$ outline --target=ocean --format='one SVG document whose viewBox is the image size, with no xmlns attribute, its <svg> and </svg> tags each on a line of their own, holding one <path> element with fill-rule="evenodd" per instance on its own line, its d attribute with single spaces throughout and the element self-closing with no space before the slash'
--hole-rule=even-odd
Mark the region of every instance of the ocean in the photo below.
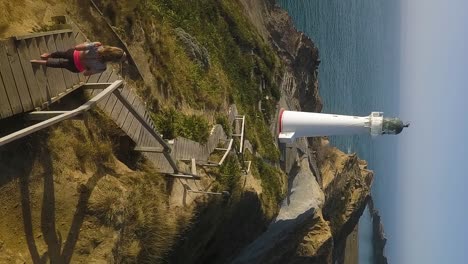
<svg viewBox="0 0 468 264">
<path fill-rule="evenodd" d="M 399 1 L 375 0 L 279 0 L 278 3 L 289 12 L 298 30 L 305 32 L 318 47 L 321 60 L 319 71 L 319 89 L 324 105 L 322 112 L 353 115 L 368 115 L 373 111 L 382 111 L 386 117 L 399 116 L 399 41 L 400 32 Z M 396 227 L 396 203 L 391 189 L 396 185 L 396 154 L 397 136 L 384 136 L 373 139 L 368 135 L 361 136 L 331 137 L 331 143 L 347 153 L 356 152 L 360 158 L 367 160 L 370 169 L 375 170 L 372 192 L 376 208 L 380 211 L 388 240 L 386 250 L 390 262 L 395 247 L 391 239 Z M 371 218 L 367 209 L 361 218 L 359 226 L 359 263 L 373 263 Z"/>
</svg>

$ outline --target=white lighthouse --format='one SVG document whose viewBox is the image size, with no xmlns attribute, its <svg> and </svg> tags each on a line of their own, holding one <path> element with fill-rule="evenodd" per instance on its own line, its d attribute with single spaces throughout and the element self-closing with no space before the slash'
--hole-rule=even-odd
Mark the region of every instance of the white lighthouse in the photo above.
<svg viewBox="0 0 468 264">
<path fill-rule="evenodd" d="M 309 137 L 358 134 L 369 133 L 373 136 L 388 134 L 399 134 L 404 128 L 409 126 L 409 124 L 404 124 L 399 118 L 384 118 L 382 112 L 373 112 L 368 116 L 363 117 L 307 112 L 289 111 L 281 109 L 279 116 L 279 133 L 278 137 L 281 143 L 288 143 L 299 137 Z"/>
</svg>

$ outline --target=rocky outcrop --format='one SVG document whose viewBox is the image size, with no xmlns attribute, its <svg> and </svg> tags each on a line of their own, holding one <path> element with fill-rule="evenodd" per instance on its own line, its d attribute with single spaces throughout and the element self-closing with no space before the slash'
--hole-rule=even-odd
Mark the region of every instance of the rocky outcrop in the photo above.
<svg viewBox="0 0 468 264">
<path fill-rule="evenodd" d="M 307 229 L 304 236 L 300 242 L 296 250 L 296 259 L 293 263 L 302 263 L 300 262 L 309 263 L 307 261 L 313 258 L 316 263 L 332 263 L 333 243 L 333 237 L 331 228 L 329 222 L 324 219 L 322 214 L 319 210 L 311 220 Z"/>
<path fill-rule="evenodd" d="M 359 158 L 354 154 L 346 154 L 329 145 L 327 140 L 323 140 L 318 150 L 317 160 L 324 183 L 323 187 L 326 197 L 326 201 L 323 210 L 324 217 L 330 222 L 334 240 L 334 246 L 333 259 L 339 263 L 344 263 L 346 239 L 352 232 L 359 221 L 360 217 L 364 211 L 370 196 L 371 185 L 373 180 L 373 172 L 367 169 L 367 163 Z"/>
<path fill-rule="evenodd" d="M 373 235 L 373 239 L 374 263 L 377 264 L 387 264 L 388 262 L 387 258 L 384 251 L 387 240 L 384 231 L 384 227 L 381 221 L 381 217 L 379 211 L 375 209 L 374 204 L 372 199 L 370 199 L 368 204 L 370 213 L 372 218 Z"/>
<path fill-rule="evenodd" d="M 322 103 L 318 93 L 318 67 L 320 63 L 319 52 L 312 40 L 302 32 L 296 30 L 292 20 L 286 11 L 277 6 L 274 0 L 240 0 L 244 7 L 246 15 L 266 41 L 270 42 L 273 47 L 282 60 L 284 67 L 283 75 L 280 81 L 282 94 L 282 101 L 279 106 L 294 110 L 312 111 L 319 112 L 322 108 Z"/>
<path fill-rule="evenodd" d="M 318 50 L 310 38 L 303 33 L 296 30 L 290 17 L 287 12 L 274 5 L 270 5 L 267 27 L 270 34 L 270 41 L 276 49 L 278 53 L 285 63 L 286 69 L 283 79 L 285 82 L 283 88 L 283 96 L 292 104 L 288 105 L 288 109 L 299 109 L 305 111 L 319 112 L 322 108 L 322 103 L 318 93 L 318 67 L 320 63 Z"/>
<path fill-rule="evenodd" d="M 373 178 L 373 173 L 367 169 L 366 162 L 358 159 L 356 155 L 348 155 L 329 145 L 327 140 L 322 140 L 321 146 L 316 146 L 316 157 L 320 173 L 324 179 L 323 186 L 319 186 L 310 168 L 306 154 L 298 148 L 290 148 L 287 154 L 292 155 L 291 150 L 298 154 L 293 166 L 289 171 L 289 180 L 288 193 L 280 208 L 279 214 L 264 234 L 244 249 L 234 263 L 344 263 L 346 239 L 358 223 L 359 219 L 363 212 L 370 197 L 370 188 Z M 306 144 L 300 140 L 298 144 Z"/>
<path fill-rule="evenodd" d="M 324 232 L 318 231 L 328 226 L 321 216 L 320 208 L 324 205 L 324 195 L 309 166 L 307 157 L 303 154 L 297 156 L 295 164 L 293 168 L 293 176 L 290 176 L 288 187 L 288 192 L 280 207 L 278 215 L 265 232 L 239 254 L 234 263 L 287 263 L 287 260 L 296 255 L 296 251 L 301 251 L 303 256 L 307 252 L 317 252 L 322 245 L 319 242 L 312 245 L 306 245 L 309 240 L 318 241 L 329 240 L 331 233 L 327 236 Z M 309 238 L 303 238 L 296 235 L 310 232 Z M 316 226 L 310 226 L 310 219 L 314 219 L 313 222 L 319 224 Z M 315 239 L 320 232 L 321 239 Z"/>
<path fill-rule="evenodd" d="M 282 165 L 289 178 L 288 193 L 280 208 L 277 218 L 261 236 L 242 251 L 234 263 L 344 263 L 344 253 L 347 237 L 354 229 L 365 208 L 370 195 L 370 188 L 374 174 L 367 169 L 367 164 L 355 155 L 348 155 L 328 145 L 328 140 L 309 140 L 301 139 L 291 144 L 280 146 L 283 154 Z M 281 96 L 279 107 L 294 110 L 319 112 L 322 108 L 322 103 L 318 93 L 318 67 L 320 63 L 318 50 L 310 38 L 296 30 L 289 15 L 272 1 L 264 0 L 242 0 L 247 15 L 263 37 L 271 43 L 284 63 L 284 71 L 281 81 Z M 305 192 L 303 186 L 319 186 L 320 188 L 306 188 Z M 275 132 L 277 128 L 273 127 L 271 131 Z"/>
</svg>

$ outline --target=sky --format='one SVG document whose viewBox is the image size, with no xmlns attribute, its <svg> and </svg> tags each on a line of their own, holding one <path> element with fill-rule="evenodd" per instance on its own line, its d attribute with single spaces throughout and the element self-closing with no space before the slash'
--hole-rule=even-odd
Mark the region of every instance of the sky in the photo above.
<svg viewBox="0 0 468 264">
<path fill-rule="evenodd" d="M 395 191 L 398 207 L 396 211 L 398 232 L 394 237 L 396 246 L 388 253 L 391 263 L 468 263 L 468 146 L 467 142 L 468 128 L 468 0 L 401 0 L 401 46 L 400 117 L 411 122 L 411 126 L 400 135 L 398 141 L 397 186 Z"/>
</svg>

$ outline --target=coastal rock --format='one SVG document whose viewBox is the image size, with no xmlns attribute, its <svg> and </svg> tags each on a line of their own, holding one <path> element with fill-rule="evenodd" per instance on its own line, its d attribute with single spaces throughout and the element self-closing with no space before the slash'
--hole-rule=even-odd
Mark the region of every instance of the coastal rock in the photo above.
<svg viewBox="0 0 468 264">
<path fill-rule="evenodd" d="M 303 33 L 296 30 L 290 17 L 287 12 L 277 6 L 271 6 L 267 27 L 270 34 L 270 40 L 280 56 L 286 64 L 286 72 L 284 77 L 289 80 L 283 88 L 284 94 L 289 102 L 296 102 L 293 104 L 289 105 L 289 109 L 294 109 L 312 112 L 319 112 L 322 108 L 322 101 L 318 94 L 318 67 L 320 63 L 318 50 L 312 40 Z"/>
<path fill-rule="evenodd" d="M 315 243 L 311 245 L 307 245 L 307 241 L 311 240 L 318 241 L 327 240 L 326 235 L 319 235 L 320 231 L 328 226 L 322 219 L 320 209 L 323 205 L 324 199 L 324 195 L 311 170 L 308 163 L 308 159 L 303 155 L 298 155 L 294 168 L 294 176 L 290 181 L 288 188 L 288 192 L 280 207 L 280 210 L 275 220 L 271 223 L 266 231 L 242 251 L 233 263 L 287 263 L 288 259 L 295 256 L 300 244 L 302 244 L 301 254 L 312 251 L 316 252 L 321 247 L 321 243 Z M 311 232 L 306 242 L 302 241 L 302 236 L 297 236 L 298 233 L 302 233 Z M 311 218 L 313 223 L 322 224 L 315 227 L 311 227 L 310 222 Z M 313 239 L 320 237 L 322 239 Z"/>
<path fill-rule="evenodd" d="M 311 263 L 307 261 L 311 256 L 315 257 L 317 263 L 332 263 L 333 242 L 333 238 L 331 229 L 328 221 L 325 220 L 321 212 L 317 212 L 317 213 L 311 221 L 310 227 L 306 230 L 306 235 L 305 235 L 297 248 L 296 253 L 297 258 L 293 263 Z"/>
<path fill-rule="evenodd" d="M 377 264 L 387 264 L 388 262 L 387 258 L 385 255 L 385 247 L 387 240 L 386 235 L 385 237 L 384 227 L 381 221 L 381 217 L 379 211 L 375 209 L 373 199 L 371 198 L 368 203 L 369 209 L 372 219 L 373 235 L 374 263 Z"/>
<path fill-rule="evenodd" d="M 326 198 L 323 209 L 324 219 L 329 220 L 334 240 L 333 262 L 344 263 L 344 254 L 346 243 L 346 239 L 353 231 L 366 207 L 367 203 L 370 198 L 371 185 L 373 180 L 373 172 L 369 170 L 363 161 L 359 159 L 353 154 L 346 154 L 327 144 L 328 140 L 322 140 L 321 146 L 318 150 L 317 161 L 319 167 L 324 181 L 323 187 L 325 192 Z"/>
<path fill-rule="evenodd" d="M 296 163 L 291 167 L 290 174 L 289 192 L 281 207 L 278 216 L 265 232 L 241 252 L 241 254 L 232 263 L 344 263 L 346 239 L 358 223 L 359 219 L 363 212 L 370 197 L 370 188 L 373 178 L 373 173 L 367 169 L 366 163 L 353 155 L 348 155 L 329 145 L 327 140 L 323 140 L 316 150 L 317 165 L 324 180 L 323 187 L 319 188 L 303 151 L 298 148 L 294 149 L 299 154 L 296 158 Z M 301 195 L 300 185 L 315 182 L 316 188 L 307 187 L 309 195 Z M 310 203 L 314 196 L 319 197 L 323 194 L 325 199 L 319 198 L 316 203 Z M 293 195 L 299 196 L 303 199 L 299 199 Z M 308 177 L 304 178 L 307 173 Z"/>
<path fill-rule="evenodd" d="M 272 263 L 344 263 L 344 254 L 346 239 L 356 226 L 370 196 L 370 188 L 373 178 L 373 173 L 367 169 L 367 163 L 353 155 L 348 155 L 329 145 L 326 139 L 297 140 L 297 141 L 284 147 L 283 168 L 289 176 L 289 190 L 297 190 L 298 185 L 318 184 L 319 189 L 308 190 L 316 195 L 323 194 L 325 198 L 323 203 L 316 204 L 310 203 L 309 210 L 301 207 L 302 203 L 289 198 L 289 193 L 281 206 L 278 216 L 265 233 L 243 250 L 234 263 Z M 289 15 L 271 0 L 241 0 L 246 10 L 247 15 L 263 37 L 271 43 L 284 63 L 284 72 L 280 82 L 281 98 L 279 106 L 287 109 L 314 112 L 322 111 L 322 103 L 318 93 L 318 67 L 320 63 L 318 50 L 310 38 L 296 30 Z M 282 213 L 297 206 L 303 214 L 290 215 L 287 220 L 281 219 Z M 303 178 L 299 177 L 301 169 L 307 166 L 315 177 Z M 310 202 L 311 197 L 303 199 Z M 275 126 L 271 131 L 277 131 Z"/>
<path fill-rule="evenodd" d="M 318 49 L 310 38 L 296 29 L 292 20 L 288 13 L 277 5 L 274 0 L 240 0 L 244 7 L 246 15 L 266 41 L 270 42 L 273 47 L 282 60 L 285 67 L 281 81 L 282 103 L 280 101 L 280 107 L 296 110 L 319 112 L 322 108 L 322 102 L 318 92 L 318 67 L 320 62 Z"/>
</svg>

